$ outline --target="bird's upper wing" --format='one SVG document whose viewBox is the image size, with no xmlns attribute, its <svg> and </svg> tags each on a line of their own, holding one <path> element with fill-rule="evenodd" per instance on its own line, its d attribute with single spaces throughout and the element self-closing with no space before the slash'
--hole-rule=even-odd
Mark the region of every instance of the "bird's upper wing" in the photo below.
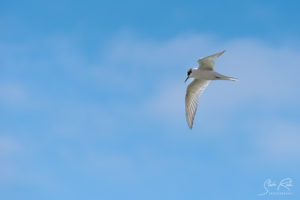
<svg viewBox="0 0 300 200">
<path fill-rule="evenodd" d="M 194 118 L 197 110 L 198 104 L 198 100 L 200 95 L 205 89 L 209 83 L 211 81 L 207 80 L 194 79 L 188 86 L 186 90 L 185 103 L 186 118 L 189 128 L 192 129 Z"/>
<path fill-rule="evenodd" d="M 199 63 L 198 69 L 209 70 L 214 70 L 214 60 L 225 52 L 225 50 L 224 50 L 220 52 L 203 58 L 200 58 L 198 61 L 198 65 Z"/>
</svg>

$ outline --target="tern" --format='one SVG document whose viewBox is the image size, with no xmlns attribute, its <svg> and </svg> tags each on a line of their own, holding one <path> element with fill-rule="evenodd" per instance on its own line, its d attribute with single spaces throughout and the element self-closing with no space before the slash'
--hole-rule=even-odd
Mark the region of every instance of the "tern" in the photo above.
<svg viewBox="0 0 300 200">
<path fill-rule="evenodd" d="M 198 104 L 198 100 L 200 95 L 205 89 L 208 85 L 211 80 L 227 80 L 236 81 L 237 79 L 233 77 L 231 77 L 225 76 L 214 71 L 214 64 L 215 64 L 214 60 L 220 56 L 226 51 L 224 50 L 220 52 L 206 57 L 200 58 L 198 61 L 198 67 L 196 68 L 192 68 L 188 69 L 187 74 L 187 78 L 186 76 L 185 82 L 190 78 L 194 78 L 194 80 L 187 86 L 185 100 L 185 104 L 186 118 L 189 128 L 192 129 L 195 115 L 197 110 Z"/>
</svg>

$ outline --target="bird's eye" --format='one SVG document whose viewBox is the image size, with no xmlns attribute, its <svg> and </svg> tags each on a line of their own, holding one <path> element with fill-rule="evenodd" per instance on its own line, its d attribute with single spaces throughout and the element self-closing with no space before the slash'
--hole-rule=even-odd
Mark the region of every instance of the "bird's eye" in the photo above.
<svg viewBox="0 0 300 200">
<path fill-rule="evenodd" d="M 190 68 L 187 73 L 188 77 L 191 73 L 192 71 Z"/>
</svg>

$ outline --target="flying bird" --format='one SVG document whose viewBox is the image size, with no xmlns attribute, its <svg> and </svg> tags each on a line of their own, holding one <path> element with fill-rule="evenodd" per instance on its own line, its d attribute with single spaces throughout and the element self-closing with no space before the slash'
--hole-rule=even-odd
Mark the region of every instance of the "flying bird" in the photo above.
<svg viewBox="0 0 300 200">
<path fill-rule="evenodd" d="M 237 79 L 235 78 L 222 75 L 214 71 L 214 60 L 224 53 L 226 51 L 224 50 L 220 52 L 203 58 L 198 59 L 198 67 L 196 68 L 192 68 L 188 69 L 187 74 L 187 78 L 186 76 L 185 82 L 190 78 L 194 78 L 194 80 L 187 86 L 185 100 L 185 104 L 186 118 L 189 128 L 192 129 L 193 125 L 194 118 L 197 110 L 198 104 L 198 100 L 200 95 L 205 89 L 208 85 L 211 80 L 227 80 L 236 81 Z"/>
</svg>

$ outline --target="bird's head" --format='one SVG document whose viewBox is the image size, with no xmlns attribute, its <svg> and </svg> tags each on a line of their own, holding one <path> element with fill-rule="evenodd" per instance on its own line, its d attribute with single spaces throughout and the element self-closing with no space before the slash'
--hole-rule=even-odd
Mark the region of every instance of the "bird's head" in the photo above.
<svg viewBox="0 0 300 200">
<path fill-rule="evenodd" d="M 189 70 L 188 68 L 187 74 L 187 78 L 186 76 L 185 83 L 191 76 L 192 72 L 192 68 L 191 68 Z"/>
</svg>

